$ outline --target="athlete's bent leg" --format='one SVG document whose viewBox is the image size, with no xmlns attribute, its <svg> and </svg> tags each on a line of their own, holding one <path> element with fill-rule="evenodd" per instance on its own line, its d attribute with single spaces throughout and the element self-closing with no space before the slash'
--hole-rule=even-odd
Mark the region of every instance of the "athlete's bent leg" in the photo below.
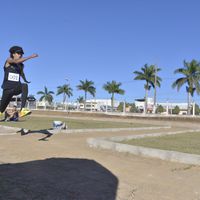
<svg viewBox="0 0 200 200">
<path fill-rule="evenodd" d="M 7 107 L 11 100 L 14 94 L 13 95 L 13 90 L 12 89 L 10 90 L 3 90 L 2 99 L 1 98 L 0 112 L 3 113 Z"/>
<path fill-rule="evenodd" d="M 28 85 L 24 83 L 22 83 L 21 86 L 20 90 L 21 96 L 21 106 L 20 115 L 19 113 L 20 117 L 23 117 L 31 114 L 31 111 L 29 109 L 25 108 L 26 104 L 26 102 L 28 94 Z"/>
<path fill-rule="evenodd" d="M 22 86 L 21 91 L 22 89 L 21 102 L 21 109 L 24 108 L 25 108 L 26 104 L 26 102 L 28 94 L 28 85 L 24 83 L 20 86 Z"/>
</svg>

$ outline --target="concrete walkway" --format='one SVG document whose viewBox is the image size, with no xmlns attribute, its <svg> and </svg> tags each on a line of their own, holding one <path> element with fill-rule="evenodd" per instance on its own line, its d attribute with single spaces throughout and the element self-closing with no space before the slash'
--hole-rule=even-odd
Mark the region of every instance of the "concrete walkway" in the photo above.
<svg viewBox="0 0 200 200">
<path fill-rule="evenodd" d="M 200 155 L 199 155 L 184 153 L 173 151 L 162 150 L 153 148 L 148 148 L 144 147 L 125 144 L 119 143 L 126 140 L 137 139 L 148 137 L 155 137 L 169 135 L 180 134 L 185 133 L 200 132 L 200 129 L 194 129 L 192 130 L 186 130 L 169 132 L 165 132 L 149 134 L 135 135 L 125 136 L 121 136 L 105 138 L 88 138 L 87 141 L 90 147 L 97 148 L 107 149 L 120 152 L 129 153 L 136 155 L 150 157 L 157 158 L 168 161 L 172 161 L 177 162 L 194 165 L 200 165 Z"/>
</svg>

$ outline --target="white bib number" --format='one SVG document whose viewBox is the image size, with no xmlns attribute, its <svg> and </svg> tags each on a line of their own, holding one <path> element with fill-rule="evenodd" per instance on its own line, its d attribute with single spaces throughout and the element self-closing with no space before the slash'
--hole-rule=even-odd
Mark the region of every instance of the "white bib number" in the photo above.
<svg viewBox="0 0 200 200">
<path fill-rule="evenodd" d="M 19 74 L 9 72 L 8 76 L 8 80 L 11 81 L 19 82 Z"/>
</svg>

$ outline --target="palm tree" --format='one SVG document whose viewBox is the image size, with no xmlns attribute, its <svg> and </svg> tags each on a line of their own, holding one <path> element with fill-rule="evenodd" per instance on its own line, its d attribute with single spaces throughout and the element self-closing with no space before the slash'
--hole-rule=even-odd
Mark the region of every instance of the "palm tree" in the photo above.
<svg viewBox="0 0 200 200">
<path fill-rule="evenodd" d="M 65 103 L 65 111 L 66 109 L 66 102 L 67 96 L 69 98 L 73 95 L 72 92 L 73 91 L 71 87 L 70 88 L 69 84 L 65 84 L 62 86 L 58 86 L 57 89 L 57 94 L 56 95 L 64 94 L 63 95 L 63 106 Z"/>
<path fill-rule="evenodd" d="M 80 104 L 83 103 L 84 103 L 84 97 L 83 96 L 79 96 L 77 99 L 77 110 L 80 108 Z"/>
<path fill-rule="evenodd" d="M 177 88 L 178 92 L 184 84 L 186 84 L 187 100 L 188 104 L 187 108 L 187 112 L 188 116 L 190 113 L 190 109 L 191 97 L 193 97 L 195 91 L 198 93 L 196 94 L 200 94 L 200 83 L 199 85 L 200 77 L 200 63 L 193 59 L 191 62 L 186 62 L 184 59 L 183 65 L 184 63 L 184 67 L 183 68 L 179 68 L 174 71 L 175 74 L 179 73 L 183 75 L 183 77 L 179 78 L 172 84 L 172 88 L 178 87 Z"/>
<path fill-rule="evenodd" d="M 39 101 L 45 100 L 45 107 L 46 105 L 46 100 L 50 105 L 52 103 L 53 99 L 52 93 L 53 94 L 55 93 L 52 91 L 48 91 L 47 87 L 45 85 L 44 90 L 45 91 L 38 91 L 37 94 L 42 95 L 39 100 L 41 100 Z"/>
<path fill-rule="evenodd" d="M 155 65 L 150 65 L 149 67 L 146 63 L 141 69 L 141 71 L 136 71 L 132 72 L 137 76 L 133 79 L 136 80 L 142 80 L 146 81 L 145 86 L 144 84 L 145 92 L 145 104 L 144 111 L 146 114 L 147 110 L 147 106 L 148 92 L 151 88 L 151 87 L 155 88 L 155 86 L 161 87 L 160 86 L 160 82 L 163 80 L 158 76 L 157 75 L 157 71 L 158 73 L 161 69 L 156 67 Z"/>
<path fill-rule="evenodd" d="M 89 92 L 94 98 L 96 92 L 96 88 L 92 85 L 94 85 L 94 82 L 92 81 L 88 81 L 87 79 L 84 81 L 80 80 L 80 84 L 78 86 L 77 84 L 77 89 L 79 90 L 83 90 L 85 94 L 84 97 L 85 97 L 84 100 L 84 111 L 85 109 L 87 97 L 87 93 Z"/>
<path fill-rule="evenodd" d="M 107 92 L 108 91 L 109 94 L 111 94 L 111 104 L 112 110 L 113 112 L 114 100 L 114 94 L 117 93 L 115 94 L 120 94 L 122 95 L 126 92 L 122 89 L 120 89 L 120 86 L 123 85 L 119 82 L 118 84 L 117 82 L 113 80 L 112 82 L 107 82 L 107 83 L 103 85 L 103 90 L 104 88 Z"/>
<path fill-rule="evenodd" d="M 79 96 L 77 99 L 77 102 L 80 103 L 84 103 L 84 97 L 83 96 Z"/>
</svg>

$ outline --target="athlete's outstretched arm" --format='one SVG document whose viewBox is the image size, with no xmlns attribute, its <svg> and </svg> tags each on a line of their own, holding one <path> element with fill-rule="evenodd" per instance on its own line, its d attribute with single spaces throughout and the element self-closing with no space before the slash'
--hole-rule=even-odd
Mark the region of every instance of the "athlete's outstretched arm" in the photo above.
<svg viewBox="0 0 200 200">
<path fill-rule="evenodd" d="M 30 59 L 38 57 L 38 54 L 32 54 L 31 56 L 19 58 L 20 59 L 15 59 L 9 58 L 7 59 L 7 63 L 11 64 L 12 63 L 16 63 L 16 64 L 25 62 L 26 61 Z"/>
</svg>

